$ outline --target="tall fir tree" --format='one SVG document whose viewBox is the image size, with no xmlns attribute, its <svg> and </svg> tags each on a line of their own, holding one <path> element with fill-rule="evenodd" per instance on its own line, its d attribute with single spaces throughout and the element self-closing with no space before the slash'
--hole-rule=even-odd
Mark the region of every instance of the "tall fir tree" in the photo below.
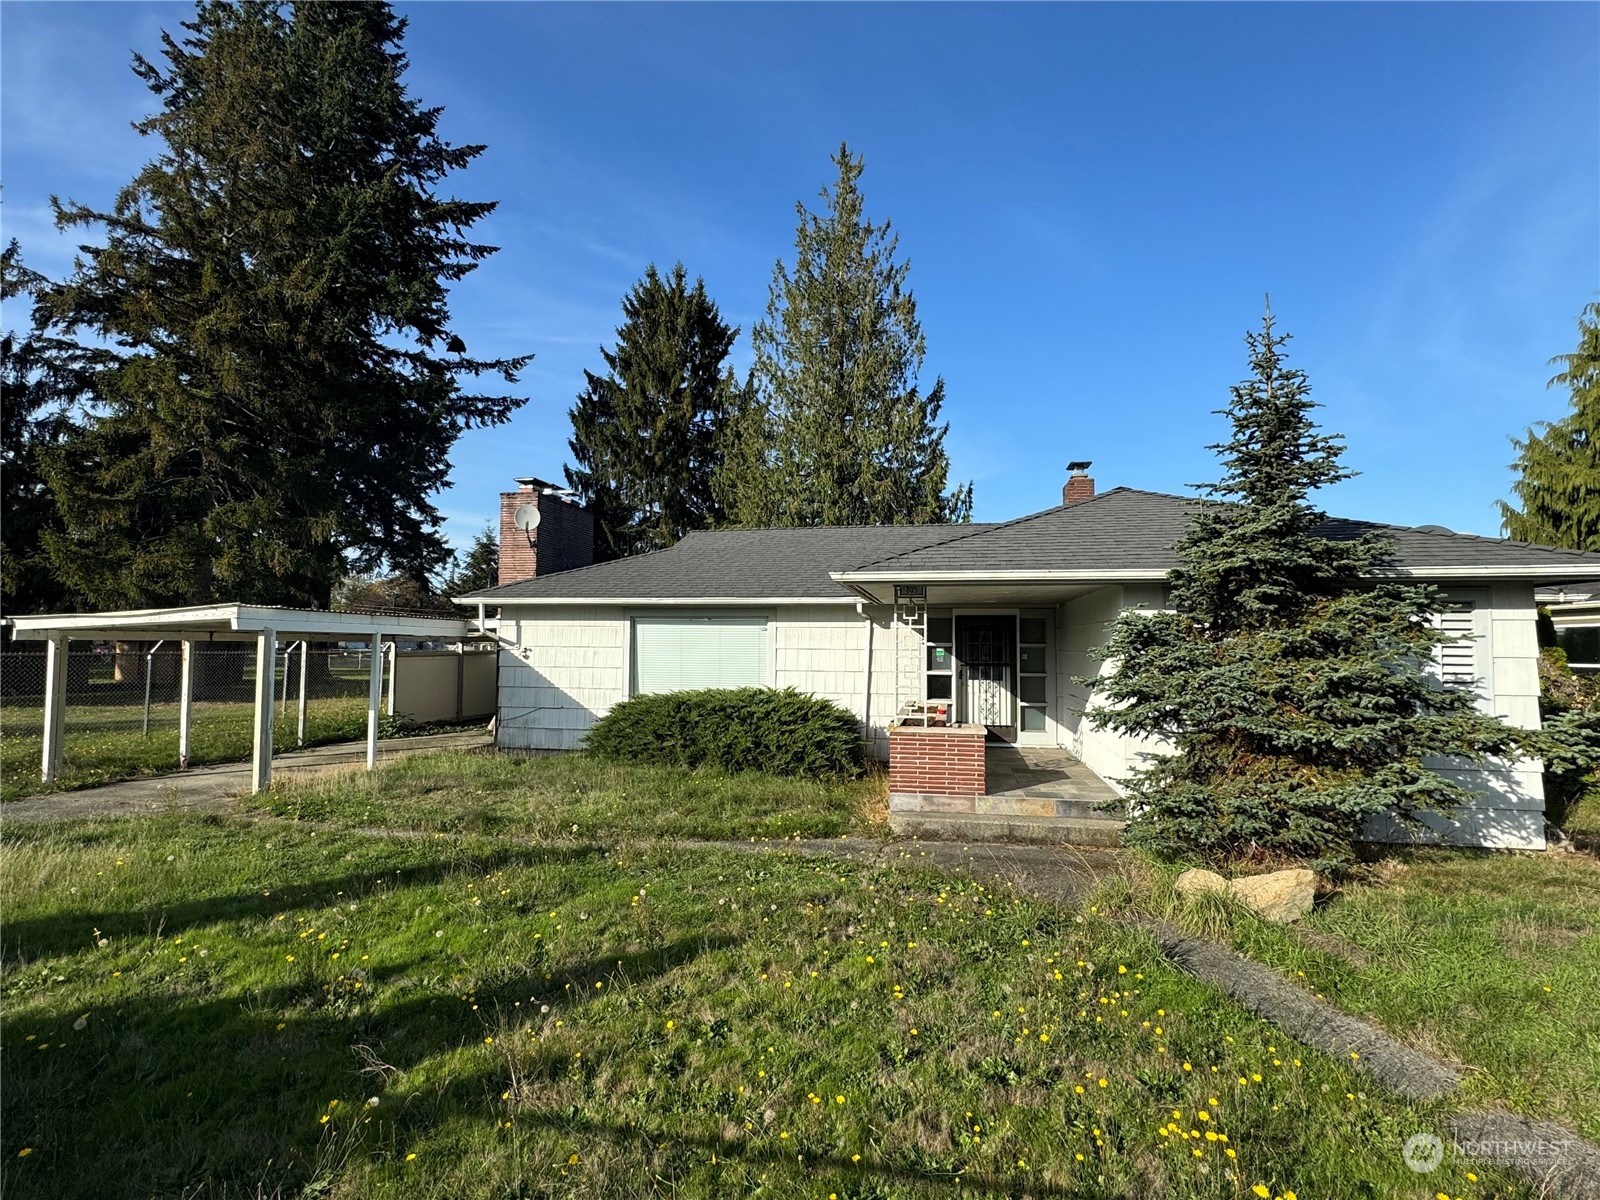
<svg viewBox="0 0 1600 1200">
<path fill-rule="evenodd" d="M 55 498 L 44 476 L 44 460 L 70 437 L 93 399 L 93 372 L 108 357 L 107 352 L 52 335 L 42 324 L 33 299 L 48 287 L 47 279 L 24 265 L 18 244 L 13 240 L 0 253 L 0 298 L 8 323 L 21 305 L 28 309 L 23 323 L 0 334 L 0 522 L 0 611 L 9 614 L 54 611 L 77 606 L 80 599 L 53 571 L 44 547 L 45 536 L 62 528 Z"/>
<path fill-rule="evenodd" d="M 731 423 L 734 441 L 718 488 L 733 522 L 750 526 L 934 523 L 971 519 L 971 485 L 946 491 L 950 466 L 944 443 L 948 425 L 939 421 L 945 390 L 941 377 L 924 396 L 918 382 L 927 348 L 907 279 L 910 263 L 895 261 L 898 239 L 887 221 L 877 225 L 866 218 L 859 183 L 864 161 L 842 145 L 832 161 L 839 172 L 834 187 L 822 190 L 822 212 L 813 214 L 800 203 L 794 268 L 776 263 L 765 319 L 754 327 L 754 388 L 742 397 Z"/>
<path fill-rule="evenodd" d="M 1548 383 L 1570 389 L 1570 413 L 1559 421 L 1542 423 L 1537 430 L 1529 429 L 1525 439 L 1511 439 L 1519 454 L 1512 466 L 1519 476 L 1513 487 L 1521 508 L 1499 501 L 1504 531 L 1514 539 L 1577 550 L 1600 551 L 1600 303 L 1590 303 L 1579 317 L 1579 344 L 1576 351 L 1550 360 L 1564 368 Z"/>
<path fill-rule="evenodd" d="M 448 597 L 495 586 L 498 582 L 499 570 L 499 541 L 497 532 L 487 525 L 472 541 L 466 554 L 455 561 L 441 592 Z"/>
<path fill-rule="evenodd" d="M 1265 852 L 1328 862 L 1344 860 L 1367 821 L 1389 812 L 1406 818 L 1455 808 L 1467 793 L 1426 763 L 1441 756 L 1465 761 L 1519 753 L 1536 738 L 1477 711 L 1472 690 L 1441 686 L 1426 666 L 1443 640 L 1436 618 L 1446 601 L 1436 589 L 1373 579 L 1392 549 L 1383 535 L 1330 537 L 1312 493 L 1351 474 L 1339 464 L 1343 440 L 1317 431 L 1307 376 L 1285 364 L 1284 343 L 1268 313 L 1260 332 L 1247 335 L 1252 376 L 1232 389 L 1230 440 L 1215 447 L 1224 466 L 1221 482 L 1205 486 L 1178 552 L 1167 612 L 1123 615 L 1105 652 L 1115 665 L 1090 716 L 1097 726 L 1166 743 L 1173 753 L 1153 757 L 1129 779 L 1129 841 L 1173 857 L 1223 861 Z"/>
<path fill-rule="evenodd" d="M 740 330 L 725 323 L 699 277 L 691 288 L 681 261 L 664 278 L 653 264 L 622 300 L 623 320 L 613 349 L 600 351 L 607 369 L 604 376 L 585 371 L 586 387 L 570 412 L 574 433 L 569 445 L 578 466 L 565 468 L 566 480 L 595 511 L 596 559 L 609 559 L 672 546 L 688 532 L 718 524 L 723 515 L 712 485 L 722 462 L 725 420 L 735 388 L 726 361 Z"/>
<path fill-rule="evenodd" d="M 181 40 L 164 33 L 164 66 L 136 56 L 133 67 L 162 105 L 137 128 L 162 146 L 105 213 L 77 204 L 57 205 L 59 226 L 103 230 L 104 245 L 85 246 L 74 277 L 42 297 L 60 329 L 118 346 L 121 357 L 95 377 L 100 414 L 45 464 L 66 528 L 46 539 L 57 573 L 99 605 L 120 607 L 233 599 L 325 606 L 341 573 L 385 568 L 422 583 L 449 558 L 432 497 L 446 484 L 449 451 L 464 429 L 504 422 L 522 400 L 465 391 L 462 382 L 489 373 L 511 382 L 526 359 L 473 359 L 450 327 L 447 290 L 494 250 L 467 235 L 496 206 L 442 195 L 438 187 L 484 148 L 448 144 L 437 135 L 440 109 L 421 106 L 405 89 L 404 21 L 377 0 L 293 3 L 201 1 Z"/>
</svg>

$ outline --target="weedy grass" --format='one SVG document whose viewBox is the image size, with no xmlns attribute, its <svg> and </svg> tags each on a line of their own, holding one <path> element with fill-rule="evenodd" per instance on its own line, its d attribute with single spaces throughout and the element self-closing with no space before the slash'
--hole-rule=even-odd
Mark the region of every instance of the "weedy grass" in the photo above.
<svg viewBox="0 0 1600 1200">
<path fill-rule="evenodd" d="M 42 746 L 42 708 L 7 702 L 0 710 L 0 799 L 10 800 L 51 790 L 71 790 L 118 780 L 179 770 L 176 703 L 152 704 L 150 735 L 142 733 L 142 706 L 69 704 L 65 717 L 64 770 L 60 784 L 47 789 L 39 781 Z M 250 756 L 253 733 L 253 704 L 249 701 L 196 702 L 191 725 L 191 765 L 242 760 Z M 364 738 L 366 729 L 366 699 L 357 697 L 321 697 L 308 700 L 307 745 Z M 279 752 L 296 747 L 296 720 L 293 700 L 274 722 L 274 747 Z"/>
<path fill-rule="evenodd" d="M 1451 1162 L 1425 1177 L 1404 1167 L 1400 1147 L 1412 1132 L 1438 1130 L 1449 1109 L 1377 1095 L 1356 1071 L 1305 1050 L 1166 964 L 1149 941 L 1101 915 L 1021 899 L 1002 888 L 901 863 L 871 866 L 774 853 L 502 846 L 443 836 L 390 838 L 188 816 L 8 831 L 3 856 L 4 942 L 0 1183 L 7 1195 L 72 1197 L 690 1197 L 1155 1196 L 1184 1198 L 1526 1196 L 1506 1178 Z"/>
<path fill-rule="evenodd" d="M 1600 861 L 1584 853 L 1531 855 L 1427 848 L 1395 854 L 1377 862 L 1294 926 L 1273 926 L 1217 896 L 1185 898 L 1172 891 L 1176 870 L 1131 860 L 1125 878 L 1109 882 L 1093 898 L 1107 908 L 1139 908 L 1230 944 L 1259 961 L 1269 963 L 1348 1012 L 1373 1018 L 1399 1038 L 1470 1069 L 1463 1092 L 1477 1101 L 1499 1102 L 1516 1111 L 1561 1120 L 1592 1139 L 1600 1138 L 1600 895 Z"/>
<path fill-rule="evenodd" d="M 282 817 L 347 825 L 551 839 L 652 837 L 724 839 L 811 837 L 886 833 L 886 794 L 882 774 L 855 781 L 816 781 L 756 773 L 726 774 L 716 770 L 606 762 L 581 753 L 536 757 L 456 752 L 417 755 L 368 772 L 347 773 L 308 780 L 288 780 L 248 803 Z"/>
</svg>

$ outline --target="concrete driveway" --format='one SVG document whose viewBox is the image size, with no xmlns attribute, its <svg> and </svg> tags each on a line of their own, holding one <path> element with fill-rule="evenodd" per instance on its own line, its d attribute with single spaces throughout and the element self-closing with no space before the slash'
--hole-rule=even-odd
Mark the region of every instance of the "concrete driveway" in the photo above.
<svg viewBox="0 0 1600 1200">
<path fill-rule="evenodd" d="M 0 823 L 53 821 L 106 816 L 130 816 L 167 811 L 220 811 L 229 808 L 235 798 L 248 792 L 250 765 L 248 761 L 193 768 L 186 772 L 140 778 L 77 790 L 35 795 L 0 805 Z M 273 759 L 273 778 L 292 778 L 312 773 L 365 769 L 366 741 L 353 741 L 276 754 Z M 489 748 L 493 739 L 481 729 L 408 738 L 387 739 L 377 743 L 380 762 L 438 750 Z"/>
</svg>

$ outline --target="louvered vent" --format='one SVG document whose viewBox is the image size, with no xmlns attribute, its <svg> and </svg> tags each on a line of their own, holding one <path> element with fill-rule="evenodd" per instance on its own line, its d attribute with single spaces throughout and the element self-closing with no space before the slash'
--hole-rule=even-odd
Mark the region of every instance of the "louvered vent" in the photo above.
<svg viewBox="0 0 1600 1200">
<path fill-rule="evenodd" d="M 1452 640 L 1438 647 L 1437 652 L 1441 680 L 1446 684 L 1470 687 L 1476 686 L 1478 679 L 1476 664 L 1477 644 L 1474 635 L 1474 615 L 1470 605 L 1454 606 L 1440 615 L 1439 624 L 1441 631 Z"/>
</svg>

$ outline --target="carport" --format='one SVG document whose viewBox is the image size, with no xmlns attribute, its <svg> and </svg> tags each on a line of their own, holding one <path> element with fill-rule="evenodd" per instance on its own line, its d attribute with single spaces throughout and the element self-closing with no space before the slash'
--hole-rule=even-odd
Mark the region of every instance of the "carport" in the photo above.
<svg viewBox="0 0 1600 1200">
<path fill-rule="evenodd" d="M 256 650 L 250 790 L 257 793 L 269 786 L 272 772 L 275 662 L 279 642 L 368 642 L 371 649 L 366 735 L 366 763 L 369 770 L 375 766 L 383 684 L 384 642 L 438 640 L 462 642 L 483 636 L 476 623 L 466 619 L 305 610 L 237 604 L 225 604 L 98 613 L 16 616 L 8 619 L 16 639 L 47 641 L 41 781 L 53 783 L 61 773 L 67 688 L 67 651 L 70 640 L 167 640 L 181 643 L 179 690 L 179 760 L 188 762 L 193 698 L 195 644 L 201 642 L 255 642 Z"/>
</svg>

